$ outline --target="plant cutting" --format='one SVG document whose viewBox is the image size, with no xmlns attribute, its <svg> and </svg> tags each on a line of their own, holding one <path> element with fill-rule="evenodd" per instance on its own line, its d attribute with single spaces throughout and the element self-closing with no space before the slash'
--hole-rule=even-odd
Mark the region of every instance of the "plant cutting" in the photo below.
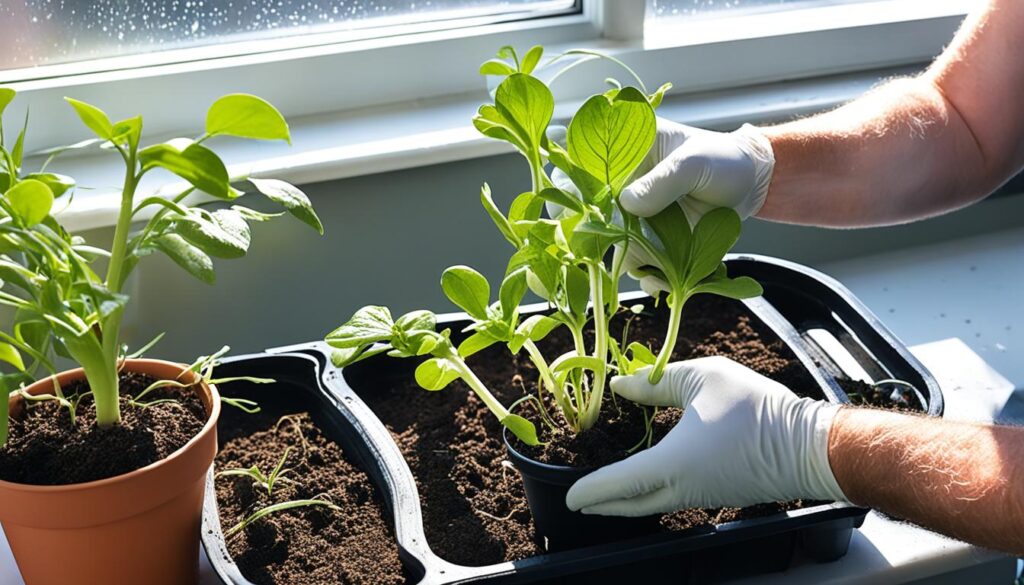
<svg viewBox="0 0 1024 585">
<path fill-rule="evenodd" d="M 274 495 L 274 486 L 280 484 L 300 485 L 298 482 L 286 476 L 290 470 L 284 467 L 293 447 L 287 447 L 280 460 L 269 473 L 265 473 L 256 465 L 246 468 L 231 468 L 218 472 L 215 477 L 235 477 L 248 478 L 254 487 L 264 490 L 267 498 L 272 499 Z M 225 538 L 230 539 L 257 521 L 270 515 L 298 508 L 317 507 L 324 507 L 336 512 L 341 511 L 341 509 L 321 495 L 310 499 L 290 500 L 275 503 L 259 508 L 224 533 Z M 303 438 L 300 431 L 299 437 Z"/>
<path fill-rule="evenodd" d="M 37 171 L 26 169 L 23 154 L 27 120 L 10 149 L 0 128 L 0 303 L 14 310 L 11 330 L 0 333 L 0 358 L 12 368 L 0 380 L 10 400 L 0 400 L 0 495 L 6 503 L 0 517 L 26 583 L 109 583 L 115 571 L 118 579 L 142 583 L 188 583 L 197 580 L 197 535 L 204 479 L 216 449 L 215 427 L 221 401 L 210 372 L 221 351 L 190 366 L 134 358 L 121 343 L 120 328 L 129 298 L 123 291 L 128 277 L 143 257 L 159 251 L 204 283 L 214 283 L 213 258 L 244 257 L 251 240 L 250 223 L 267 221 L 288 212 L 321 233 L 323 229 L 305 194 L 283 181 L 231 175 L 209 144 L 222 137 L 290 141 L 287 123 L 274 106 L 255 96 L 234 93 L 214 101 L 207 113 L 204 132 L 194 139 L 182 138 L 144 145 L 141 116 L 114 122 L 96 106 L 68 98 L 68 103 L 95 137 L 73 148 L 99 147 L 121 156 L 125 173 L 111 249 L 96 247 L 71 234 L 59 223 L 61 200 L 70 200 L 75 180 L 46 169 L 62 149 L 56 149 Z M 135 200 L 142 177 L 165 170 L 185 181 L 181 191 L 172 197 L 151 196 Z M 247 184 L 284 209 L 281 213 L 267 213 L 237 204 Z M 212 210 L 188 203 L 191 194 L 199 192 L 229 205 Z M 81 368 L 57 374 L 54 355 L 72 359 Z M 16 95 L 11 89 L 0 89 L 0 114 Z M 53 563 L 46 551 L 61 550 L 63 563 Z"/>
<path fill-rule="evenodd" d="M 415 373 L 417 383 L 427 390 L 439 390 L 461 378 L 514 437 L 529 448 L 543 445 L 537 423 L 579 434 L 596 426 L 607 397 L 607 383 L 611 373 L 629 374 L 648 366 L 651 381 L 659 380 L 676 344 L 683 308 L 693 295 L 712 294 L 740 300 L 759 295 L 762 287 L 748 277 L 730 278 L 722 260 L 738 239 L 741 221 L 733 209 L 715 209 L 699 218 L 690 218 L 675 204 L 654 217 L 641 219 L 622 210 L 617 197 L 642 165 L 655 140 L 656 112 L 669 85 L 652 92 L 627 68 L 637 86 L 627 86 L 610 79 L 611 88 L 584 101 L 567 126 L 564 146 L 548 136 L 555 105 L 550 87 L 534 74 L 544 50 L 534 46 L 522 59 L 508 46 L 481 67 L 481 74 L 501 76 L 492 102 L 481 106 L 472 122 L 486 136 L 509 143 L 526 159 L 531 175 L 532 190 L 517 196 L 506 213 L 495 204 L 488 184 L 482 187 L 480 199 L 487 213 L 513 250 L 495 300 L 488 280 L 472 268 L 460 265 L 447 269 L 440 280 L 444 293 L 472 321 L 456 343 L 450 330 L 436 331 L 436 317 L 428 311 L 415 311 L 394 320 L 387 308 L 371 306 L 359 310 L 348 322 L 326 336 L 327 343 L 337 349 L 333 362 L 341 367 L 383 353 L 399 358 L 423 357 Z M 609 322 L 622 311 L 617 288 L 628 257 L 645 274 L 657 275 L 669 288 L 663 299 L 670 313 L 663 343 L 658 350 L 612 337 Z M 541 397 L 523 397 L 537 404 L 538 421 L 530 421 L 499 402 L 465 360 L 491 345 L 502 343 L 513 353 L 524 352 L 538 373 Z M 537 344 L 559 327 L 568 330 L 573 348 L 559 355 L 545 356 Z M 518 307 L 529 289 L 549 304 L 550 313 L 521 319 Z M 568 57 L 603 58 L 591 52 L 575 51 L 550 59 L 544 69 L 550 70 Z M 544 530 L 533 497 L 529 497 L 540 531 Z M 552 74 L 552 80 L 581 61 L 575 61 Z M 546 203 L 558 210 L 552 217 L 543 217 Z M 649 435 L 638 438 L 638 447 L 651 443 Z M 587 331 L 592 331 L 593 343 L 586 344 Z M 525 475 L 522 460 L 512 457 Z"/>
</svg>

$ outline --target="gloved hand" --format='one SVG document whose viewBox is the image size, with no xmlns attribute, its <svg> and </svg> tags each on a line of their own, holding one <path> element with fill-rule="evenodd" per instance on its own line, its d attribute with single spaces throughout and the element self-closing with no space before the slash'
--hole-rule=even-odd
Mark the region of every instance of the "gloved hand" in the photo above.
<svg viewBox="0 0 1024 585">
<path fill-rule="evenodd" d="M 798 397 L 782 385 L 724 357 L 711 357 L 669 364 L 659 384 L 650 385 L 646 369 L 628 377 L 614 377 L 610 386 L 620 396 L 647 405 L 680 407 L 686 409 L 679 423 L 655 446 L 583 477 L 572 486 L 566 497 L 567 507 L 588 514 L 627 516 L 643 516 L 686 508 L 731 507 L 797 499 L 846 501 L 828 462 L 829 431 L 839 406 Z"/>
<path fill-rule="evenodd" d="M 714 132 L 680 124 L 658 117 L 655 143 L 635 174 L 637 178 L 624 189 L 620 196 L 620 204 L 628 212 L 641 217 L 648 217 L 656 214 L 675 202 L 682 207 L 692 227 L 706 213 L 718 207 L 733 207 L 743 220 L 757 213 L 766 199 L 775 161 L 771 143 L 754 126 L 746 125 L 731 133 Z M 644 276 L 633 272 L 647 262 L 640 250 L 626 256 L 624 268 L 640 279 L 641 287 L 650 294 L 668 290 L 667 284 L 651 276 Z M 557 169 L 551 174 L 554 184 L 564 190 L 577 191 L 568 177 Z M 561 142 L 564 138 L 564 129 L 552 128 L 548 138 Z M 549 206 L 549 214 L 555 218 L 560 211 Z"/>
</svg>

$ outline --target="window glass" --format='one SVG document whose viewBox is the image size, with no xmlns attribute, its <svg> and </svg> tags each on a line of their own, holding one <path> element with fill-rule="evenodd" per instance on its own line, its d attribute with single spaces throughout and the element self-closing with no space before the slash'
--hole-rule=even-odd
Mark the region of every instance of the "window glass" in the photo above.
<svg viewBox="0 0 1024 585">
<path fill-rule="evenodd" d="M 200 47 L 227 42 L 268 40 L 286 37 L 305 37 L 316 45 L 316 35 L 380 28 L 385 35 L 388 26 L 418 24 L 471 17 L 526 18 L 575 9 L 576 0 L 10 0 L 0 0 L 0 71 L 175 49 Z"/>
</svg>

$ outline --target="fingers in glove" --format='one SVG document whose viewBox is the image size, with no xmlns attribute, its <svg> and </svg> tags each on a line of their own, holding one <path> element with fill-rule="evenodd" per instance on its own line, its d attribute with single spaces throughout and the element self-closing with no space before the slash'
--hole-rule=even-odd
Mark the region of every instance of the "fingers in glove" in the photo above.
<svg viewBox="0 0 1024 585">
<path fill-rule="evenodd" d="M 699 392 L 709 376 L 722 367 L 729 367 L 733 364 L 727 359 L 718 356 L 672 363 L 667 366 L 661 379 L 655 385 L 649 382 L 650 367 L 644 368 L 629 376 L 614 376 L 609 384 L 613 392 L 631 401 L 651 406 L 670 406 L 687 408 Z"/>
<path fill-rule="evenodd" d="M 625 210 L 640 217 L 649 217 L 657 214 L 682 197 L 690 193 L 703 181 L 707 166 L 703 159 L 687 157 L 677 151 L 658 163 L 652 170 L 633 182 L 622 191 L 619 201 Z"/>
<path fill-rule="evenodd" d="M 584 514 L 592 515 L 638 517 L 675 511 L 677 507 L 674 502 L 674 493 L 669 487 L 663 487 L 651 492 L 635 497 L 609 501 L 582 508 L 580 511 Z"/>
<path fill-rule="evenodd" d="M 656 447 L 633 455 L 626 459 L 599 469 L 578 480 L 569 490 L 566 497 L 566 506 L 575 511 L 610 501 L 633 498 L 656 491 L 664 486 L 663 474 L 665 469 Z"/>
</svg>

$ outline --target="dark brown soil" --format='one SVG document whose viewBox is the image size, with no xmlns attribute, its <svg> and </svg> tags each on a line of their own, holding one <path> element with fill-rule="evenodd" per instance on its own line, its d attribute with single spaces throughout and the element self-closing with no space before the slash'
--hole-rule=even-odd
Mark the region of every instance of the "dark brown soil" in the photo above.
<svg viewBox="0 0 1024 585">
<path fill-rule="evenodd" d="M 376 363 L 397 373 L 384 381 L 380 377 L 384 370 L 369 371 L 370 361 L 345 370 L 350 382 L 391 431 L 411 467 L 420 492 L 427 538 L 433 550 L 448 561 L 474 566 L 527 558 L 544 552 L 533 540 L 533 527 L 520 478 L 506 457 L 499 423 L 468 388 L 459 381 L 442 392 L 425 392 L 412 381 L 407 364 L 384 358 Z M 674 360 L 723 354 L 784 384 L 803 396 L 822 398 L 819 387 L 784 344 L 738 302 L 711 296 L 694 298 L 687 305 Z M 644 428 L 639 408 L 618 400 L 622 415 L 608 399 L 603 409 L 610 414 L 590 433 L 557 437 L 540 455 L 552 462 L 579 465 L 596 465 L 618 460 L 643 436 Z M 495 346 L 470 358 L 470 365 L 505 405 L 528 393 L 536 394 L 537 373 L 526 358 L 509 356 L 506 348 Z M 685 510 L 663 516 L 660 523 L 663 530 L 677 530 L 765 515 L 800 506 L 799 502 L 720 510 Z M 628 338 L 659 350 L 668 314 L 659 309 L 637 316 L 625 311 L 612 325 L 617 338 L 629 320 Z M 540 345 L 549 360 L 569 349 L 568 334 L 553 334 Z M 655 420 L 655 439 L 662 437 L 680 419 L 678 409 L 662 409 Z M 373 386 L 365 376 L 374 376 Z"/>
<path fill-rule="evenodd" d="M 918 413 L 924 412 L 925 409 L 917 395 L 912 389 L 890 384 L 871 385 L 861 381 L 840 378 L 836 380 L 850 399 L 852 405 Z"/>
<path fill-rule="evenodd" d="M 120 375 L 122 423 L 102 430 L 95 423 L 95 410 L 91 396 L 85 395 L 77 405 L 75 423 L 72 424 L 69 410 L 52 401 L 29 404 L 23 417 L 12 419 L 8 444 L 0 450 L 0 480 L 35 485 L 65 485 L 109 478 L 136 470 L 166 458 L 182 447 L 204 427 L 207 416 L 201 400 L 193 393 L 171 388 L 157 389 L 146 395 L 143 402 L 173 399 L 144 408 L 131 405 L 128 400 L 157 380 L 147 375 L 130 373 Z M 79 380 L 62 389 L 68 400 L 88 391 L 87 383 Z"/>
<path fill-rule="evenodd" d="M 261 585 L 399 584 L 405 581 L 396 545 L 384 512 L 384 506 L 367 475 L 349 461 L 339 445 L 325 437 L 307 412 L 272 419 L 266 415 L 230 417 L 233 427 L 225 430 L 227 439 L 216 459 L 216 470 L 257 467 L 268 475 L 289 449 L 284 482 L 278 482 L 269 497 L 265 488 L 255 485 L 250 478 L 222 476 L 215 480 L 221 523 L 226 531 L 254 512 L 269 505 L 293 500 L 318 498 L 328 500 L 341 508 L 340 513 L 324 507 L 302 507 L 274 513 L 251 524 L 229 541 L 229 551 L 247 579 Z"/>
</svg>

